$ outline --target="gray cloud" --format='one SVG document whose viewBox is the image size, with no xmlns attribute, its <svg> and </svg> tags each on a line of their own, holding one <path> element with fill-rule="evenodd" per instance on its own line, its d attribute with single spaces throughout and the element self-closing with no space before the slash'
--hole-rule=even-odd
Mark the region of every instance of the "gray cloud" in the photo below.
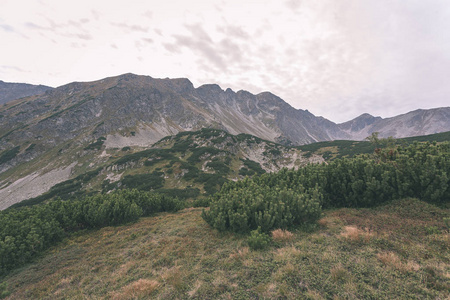
<svg viewBox="0 0 450 300">
<path fill-rule="evenodd" d="M 226 65 L 222 58 L 219 54 L 214 48 L 214 44 L 210 41 L 204 40 L 198 37 L 194 37 L 178 35 L 172 35 L 175 40 L 175 46 L 181 47 L 185 47 L 196 53 L 201 55 L 202 58 L 206 59 L 213 64 L 216 68 L 221 69 L 225 69 Z"/>
<path fill-rule="evenodd" d="M 152 44 L 154 43 L 154 40 L 150 38 L 142 38 L 143 41 L 147 43 Z"/>
<path fill-rule="evenodd" d="M 0 24 L 0 28 L 7 32 L 15 32 L 14 28 L 12 26 L 5 24 Z"/>
<path fill-rule="evenodd" d="M 30 29 L 40 31 L 49 32 L 60 36 L 79 39 L 85 40 L 89 40 L 93 39 L 92 35 L 86 30 L 82 28 L 84 23 L 85 24 L 90 21 L 87 19 L 82 19 L 79 21 L 70 20 L 65 23 L 57 23 L 52 20 L 47 18 L 48 26 L 44 26 L 31 22 L 26 22 L 25 26 Z"/>
<path fill-rule="evenodd" d="M 153 19 L 153 12 L 151 11 L 147 11 L 142 14 L 142 15 L 150 19 Z"/>
<path fill-rule="evenodd" d="M 242 27 L 232 25 L 228 25 L 226 26 L 219 26 L 217 27 L 218 31 L 223 33 L 229 37 L 232 38 L 246 39 L 250 38 L 250 35 L 241 28 Z"/>
<path fill-rule="evenodd" d="M 285 2 L 285 5 L 289 8 L 295 11 L 299 9 L 301 5 L 301 0 L 289 0 Z"/>
<path fill-rule="evenodd" d="M 181 52 L 181 47 L 180 47 L 177 45 L 173 43 L 163 43 L 163 47 L 168 51 L 174 54 L 182 53 Z"/>
<path fill-rule="evenodd" d="M 5 65 L 1 65 L 0 68 L 8 70 L 13 70 L 19 72 L 29 72 L 27 71 L 22 69 L 22 68 L 15 66 Z"/>
<path fill-rule="evenodd" d="M 49 29 L 47 28 L 43 27 L 36 24 L 32 22 L 27 22 L 26 21 L 25 26 L 31 29 Z"/>
<path fill-rule="evenodd" d="M 215 44 L 211 38 L 202 27 L 200 24 L 196 24 L 192 25 L 187 25 L 185 26 L 191 34 L 189 35 L 179 35 L 177 34 L 172 36 L 175 41 L 173 44 L 165 44 L 164 47 L 173 53 L 177 51 L 177 48 L 185 47 L 189 49 L 193 52 L 200 56 L 199 63 L 203 59 L 207 59 L 215 68 L 224 70 L 226 68 L 226 64 L 223 57 L 221 56 L 219 51 L 217 51 Z M 211 71 L 211 66 L 207 64 L 201 63 L 204 67 L 206 67 Z"/>
<path fill-rule="evenodd" d="M 149 29 L 150 28 L 138 25 L 132 25 L 125 23 L 111 23 L 111 25 L 118 27 L 128 32 L 140 32 L 147 33 Z"/>
<path fill-rule="evenodd" d="M 105 58 L 115 57 L 121 53 L 115 49 L 125 50 L 124 44 L 136 46 L 132 62 L 114 63 L 122 69 L 152 66 L 166 76 L 185 76 L 198 83 L 217 83 L 235 90 L 246 89 L 254 93 L 268 90 L 278 95 L 297 108 L 306 109 L 335 121 L 345 121 L 366 112 L 387 117 L 413 109 L 447 105 L 450 92 L 450 33 L 450 5 L 448 0 L 320 0 L 299 0 L 267 1 L 262 5 L 256 1 L 215 1 L 201 2 L 199 7 L 179 2 L 175 10 L 163 3 L 157 6 L 140 5 L 109 13 L 109 9 L 120 9 L 119 5 L 93 10 L 93 6 L 65 18 L 63 9 L 58 12 L 59 19 L 48 14 L 55 12 L 50 4 L 34 17 L 25 18 L 18 12 L 16 22 L 12 17 L 0 24 L 0 32 L 6 40 L 6 49 L 12 53 L 15 47 L 23 49 L 27 41 L 17 39 L 21 32 L 26 33 L 39 49 L 46 49 L 58 41 L 58 50 L 64 51 L 64 46 L 71 57 L 80 57 L 93 61 L 102 46 L 90 42 L 100 35 L 105 47 Z M 3 65 L 27 66 L 18 64 L 19 59 L 7 61 Z M 9 43 L 10 32 L 17 35 Z M 150 47 L 153 52 L 143 52 Z M 133 66 L 134 61 L 143 61 Z M 119 42 L 116 34 L 121 34 Z M 44 57 L 50 61 L 54 58 Z"/>
</svg>

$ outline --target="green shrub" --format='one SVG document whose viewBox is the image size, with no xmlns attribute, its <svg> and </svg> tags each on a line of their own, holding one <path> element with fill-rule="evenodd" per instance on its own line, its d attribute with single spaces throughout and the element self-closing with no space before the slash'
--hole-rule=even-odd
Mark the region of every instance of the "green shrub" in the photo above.
<svg viewBox="0 0 450 300">
<path fill-rule="evenodd" d="M 10 270 L 24 264 L 29 261 L 39 253 L 58 242 L 70 233 L 86 228 L 100 228 L 135 221 L 142 215 L 146 216 L 163 211 L 175 211 L 184 208 L 184 203 L 175 198 L 153 193 L 134 190 L 122 190 L 107 194 L 102 194 L 86 197 L 82 200 L 62 201 L 58 199 L 50 201 L 46 204 L 35 205 L 30 207 L 12 208 L 0 212 L 0 276 L 5 274 Z"/>
<path fill-rule="evenodd" d="M 446 217 L 444 218 L 443 219 L 444 223 L 446 226 L 447 230 L 450 229 L 450 217 Z"/>
<path fill-rule="evenodd" d="M 0 164 L 7 162 L 12 159 L 15 158 L 20 151 L 20 146 L 17 146 L 9 150 L 7 150 L 0 154 Z"/>
<path fill-rule="evenodd" d="M 425 230 L 428 235 L 440 234 L 440 231 L 438 227 L 434 226 L 425 226 Z"/>
<path fill-rule="evenodd" d="M 105 137 L 101 137 L 97 139 L 96 142 L 90 144 L 83 149 L 85 150 L 100 150 L 106 139 Z"/>
<path fill-rule="evenodd" d="M 127 188 L 131 189 L 135 188 L 141 190 L 153 190 L 158 189 L 163 187 L 165 181 L 163 177 L 164 173 L 155 171 L 155 172 L 148 174 L 126 175 L 121 181 L 122 185 Z"/>
<path fill-rule="evenodd" d="M 214 160 L 212 161 L 207 163 L 206 166 L 212 168 L 216 173 L 217 174 L 226 175 L 229 173 L 230 169 L 224 162 L 218 160 Z"/>
<path fill-rule="evenodd" d="M 3 299 L 9 296 L 12 293 L 8 290 L 8 286 L 6 282 L 4 282 L 0 284 L 0 299 Z"/>
<path fill-rule="evenodd" d="M 260 227 L 262 231 L 267 232 L 274 228 L 284 228 L 295 225 L 314 222 L 320 217 L 321 211 L 321 201 L 322 197 L 317 188 L 302 191 L 298 193 L 287 189 L 273 188 L 266 186 L 259 185 L 247 178 L 240 187 L 234 189 L 230 189 L 226 186 L 218 193 L 211 198 L 210 211 L 203 211 L 202 215 L 205 221 L 213 227 L 219 230 L 230 230 L 236 232 L 246 232 Z"/>
<path fill-rule="evenodd" d="M 191 149 L 192 153 L 190 157 L 187 160 L 188 162 L 193 163 L 201 162 L 201 157 L 215 155 L 222 152 L 226 152 L 212 147 L 200 147 L 198 148 Z"/>
<path fill-rule="evenodd" d="M 263 249 L 268 246 L 271 240 L 270 236 L 266 233 L 262 232 L 260 227 L 259 227 L 255 230 L 251 231 L 250 235 L 248 238 L 248 243 L 249 247 L 253 250 Z"/>
<path fill-rule="evenodd" d="M 266 172 L 261 166 L 259 163 L 248 159 L 243 160 L 243 159 L 240 160 L 243 162 L 244 166 L 243 168 L 246 167 L 249 174 L 245 174 L 247 175 L 251 175 L 255 174 L 260 175 L 266 173 Z M 240 172 L 240 175 L 244 175 L 242 174 L 241 173 L 241 169 L 243 173 L 244 172 L 247 172 L 241 168 Z"/>
<path fill-rule="evenodd" d="M 193 203 L 193 207 L 209 207 L 210 203 L 210 199 L 208 198 L 197 198 Z"/>
</svg>

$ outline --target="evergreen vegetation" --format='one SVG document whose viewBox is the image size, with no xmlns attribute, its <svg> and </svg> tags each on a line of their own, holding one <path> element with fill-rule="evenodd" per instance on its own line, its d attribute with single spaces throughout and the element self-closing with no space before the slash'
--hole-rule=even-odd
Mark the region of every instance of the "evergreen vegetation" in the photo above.
<svg viewBox="0 0 450 300">
<path fill-rule="evenodd" d="M 247 178 L 239 183 L 236 188 L 234 183 L 225 184 L 220 192 L 212 198 L 209 211 L 204 211 L 202 215 L 206 222 L 219 230 L 231 230 L 237 232 L 247 232 L 253 229 L 259 229 L 266 232 L 274 228 L 284 228 L 295 225 L 303 224 L 316 221 L 320 217 L 321 211 L 321 196 L 318 192 L 317 188 L 307 190 L 303 189 L 295 192 L 291 189 L 275 187 L 271 187 L 259 184 L 255 181 Z"/>
<path fill-rule="evenodd" d="M 0 164 L 2 164 L 9 161 L 17 156 L 17 155 L 20 151 L 20 146 L 17 146 L 9 150 L 7 150 L 0 154 Z"/>
<path fill-rule="evenodd" d="M 309 165 L 296 171 L 285 169 L 277 173 L 265 174 L 258 177 L 237 182 L 231 182 L 223 186 L 220 192 L 210 199 L 210 211 L 203 211 L 203 217 L 207 223 L 220 230 L 247 231 L 260 227 L 264 231 L 279 227 L 283 228 L 294 225 L 315 221 L 320 215 L 321 206 L 328 208 L 333 207 L 370 207 L 398 198 L 415 197 L 434 204 L 443 205 L 449 203 L 450 195 L 450 143 L 416 143 L 409 146 L 383 149 L 377 148 L 373 155 L 360 156 L 354 159 L 339 159 L 326 164 Z"/>
<path fill-rule="evenodd" d="M 96 142 L 94 142 L 85 147 L 84 150 L 100 150 L 104 143 L 104 142 L 106 139 L 105 137 L 101 137 L 97 139 Z"/>
<path fill-rule="evenodd" d="M 0 275 L 29 261 L 38 254 L 52 245 L 61 240 L 70 233 L 85 229 L 117 225 L 137 220 L 141 216 L 147 216 L 157 212 L 166 211 L 177 211 L 185 205 L 177 199 L 157 194 L 133 190 L 123 190 L 108 194 L 100 194 L 82 199 L 70 201 L 54 200 L 46 204 L 5 210 L 0 212 Z"/>
</svg>

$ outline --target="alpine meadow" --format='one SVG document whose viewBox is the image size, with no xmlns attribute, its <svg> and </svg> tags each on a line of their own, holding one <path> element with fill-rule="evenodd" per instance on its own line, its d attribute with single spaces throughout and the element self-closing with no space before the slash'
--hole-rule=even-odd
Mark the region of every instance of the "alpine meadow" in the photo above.
<svg viewBox="0 0 450 300">
<path fill-rule="evenodd" d="M 450 3 L 445 0 L 410 1 L 394 0 L 226 0 L 117 1 L 0 0 L 0 255 L 0 299 L 15 300 L 34 299 L 155 299 L 290 300 L 305 299 L 450 299 L 450 84 Z"/>
</svg>

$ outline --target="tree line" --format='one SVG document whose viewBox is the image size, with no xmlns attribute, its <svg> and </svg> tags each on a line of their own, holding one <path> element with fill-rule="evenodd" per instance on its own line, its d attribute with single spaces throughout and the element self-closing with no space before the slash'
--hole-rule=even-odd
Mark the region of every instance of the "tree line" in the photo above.
<svg viewBox="0 0 450 300">
<path fill-rule="evenodd" d="M 100 194 L 83 198 L 83 199 L 63 201 L 59 199 L 50 201 L 48 203 L 25 207 L 9 209 L 0 212 L 0 275 L 6 274 L 10 270 L 20 266 L 29 261 L 39 253 L 60 241 L 71 233 L 84 229 L 97 228 L 122 224 L 135 221 L 142 216 L 148 216 L 156 212 L 169 211 L 176 211 L 184 207 L 184 203 L 175 198 L 149 192 L 134 190 L 121 190 L 108 194 Z"/>
<path fill-rule="evenodd" d="M 275 228 L 283 228 L 316 220 L 320 215 L 321 208 L 344 207 L 369 207 L 381 204 L 392 199 L 412 197 L 438 205 L 448 204 L 450 200 L 450 143 L 417 143 L 407 146 L 395 146 L 384 148 L 377 148 L 373 154 L 360 156 L 352 159 L 338 159 L 328 163 L 312 164 L 298 170 L 284 169 L 277 173 L 264 174 L 255 178 L 225 184 L 219 193 L 210 198 L 210 210 L 203 211 L 203 218 L 210 225 L 220 230 L 245 231 L 255 230 L 259 227 L 265 231 Z"/>
</svg>

